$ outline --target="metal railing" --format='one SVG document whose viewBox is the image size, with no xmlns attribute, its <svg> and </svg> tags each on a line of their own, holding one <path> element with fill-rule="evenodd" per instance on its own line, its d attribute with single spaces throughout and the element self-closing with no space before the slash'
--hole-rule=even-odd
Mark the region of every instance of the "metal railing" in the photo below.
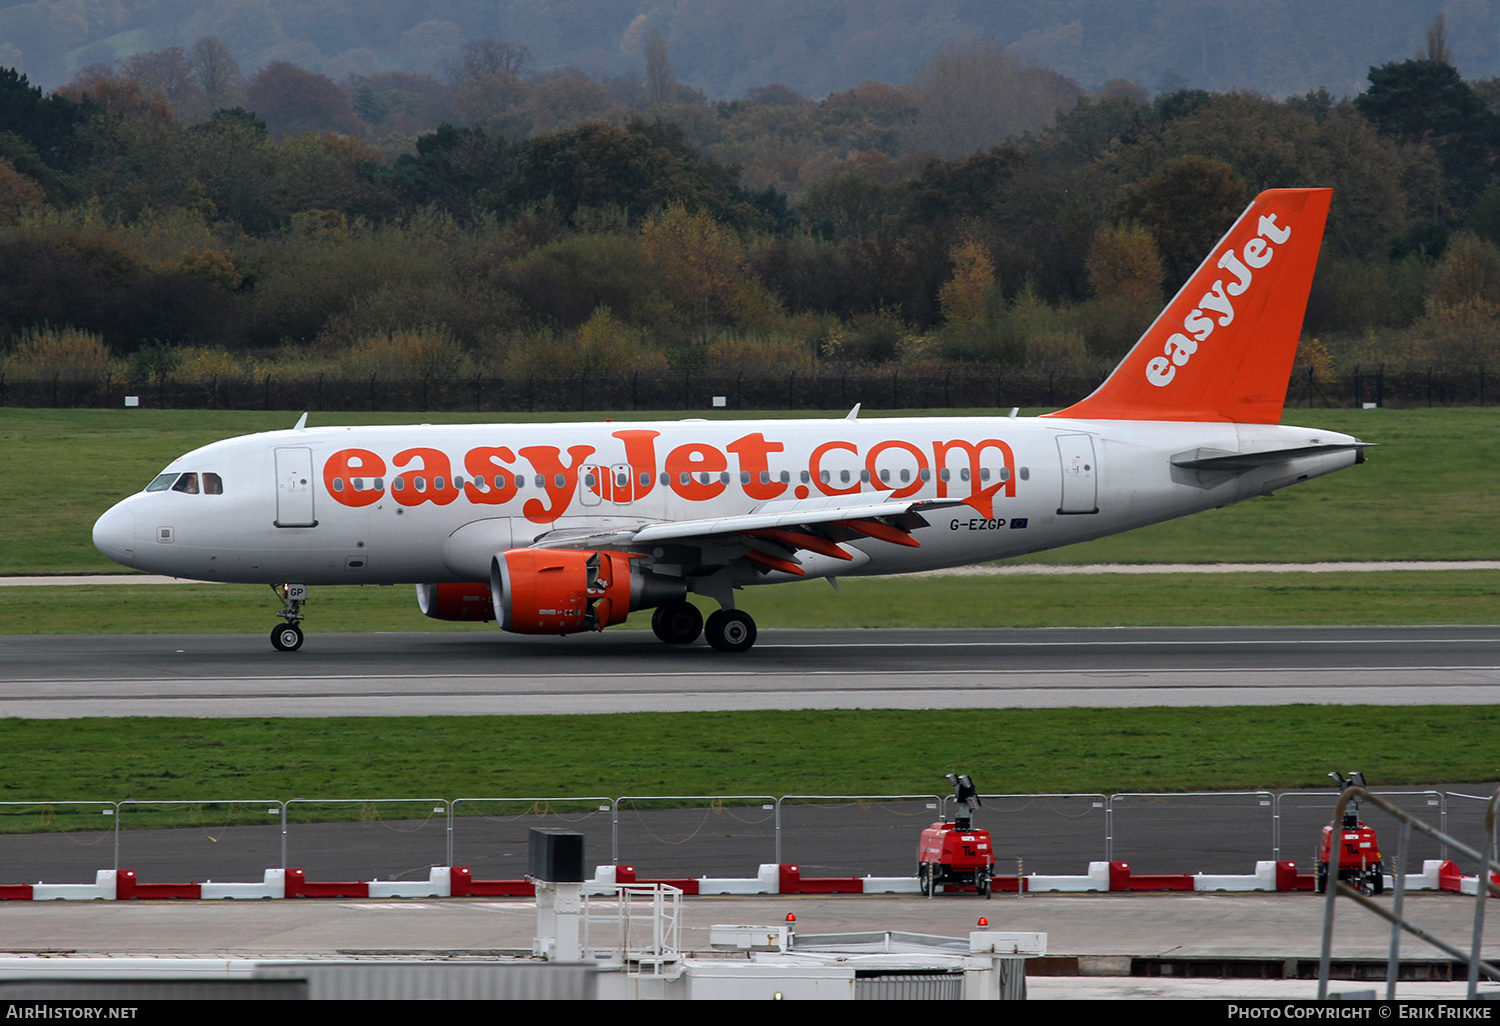
<svg viewBox="0 0 1500 1026">
<path fill-rule="evenodd" d="M 1330 843 L 1319 977 L 1318 999 L 1327 1000 L 1336 898 L 1346 897 L 1391 923 L 1391 934 L 1386 973 L 1386 1000 L 1394 1000 L 1399 970 L 1399 943 L 1402 930 L 1468 964 L 1467 1000 L 1475 1000 L 1480 973 L 1494 980 L 1500 980 L 1500 968 L 1482 960 L 1481 951 L 1486 896 L 1492 894 L 1500 898 L 1500 887 L 1494 880 L 1494 874 L 1500 873 L 1500 864 L 1495 861 L 1495 834 L 1496 810 L 1500 803 L 1500 788 L 1491 795 L 1486 808 L 1481 849 L 1475 850 L 1361 787 L 1348 787 L 1341 795 L 1334 811 L 1333 824 L 1343 824 L 1345 810 L 1350 801 L 1364 801 L 1384 811 L 1402 824 L 1393 868 L 1394 896 L 1389 910 L 1339 879 L 1341 843 Z M 1479 867 L 1470 947 L 1467 952 L 1420 928 L 1404 917 L 1403 910 L 1409 847 L 1413 830 L 1438 839 L 1441 843 L 1477 860 Z"/>
<path fill-rule="evenodd" d="M 802 842 L 825 839 L 830 830 L 870 838 L 862 849 L 842 852 L 820 875 L 886 875 L 914 871 L 915 837 L 933 820 L 949 818 L 951 796 L 911 793 L 880 795 L 674 795 L 335 799 L 331 798 L 0 802 L 0 883 L 11 863 L 59 871 L 67 864 L 90 879 L 95 868 L 147 870 L 170 854 L 180 866 L 201 859 L 216 872 L 295 865 L 312 873 L 336 850 L 343 866 L 362 858 L 387 865 L 378 855 L 397 846 L 404 860 L 396 871 L 425 873 L 428 865 L 469 865 L 496 878 L 525 875 L 525 844 L 529 826 L 564 824 L 583 833 L 596 864 L 645 864 L 665 857 L 709 876 L 730 850 L 745 867 L 813 861 Z M 1021 861 L 1042 874 L 1093 861 L 1131 861 L 1138 872 L 1233 871 L 1231 867 L 1265 859 L 1309 862 L 1317 829 L 1331 821 L 1338 798 L 1331 792 L 1250 792 L 984 795 L 974 825 L 992 831 L 998 861 Z M 1471 827 L 1481 796 L 1425 790 L 1379 792 L 1390 806 L 1426 804 L 1439 825 L 1418 835 L 1440 859 L 1457 858 L 1472 872 L 1472 849 L 1450 844 L 1454 821 Z M 1184 854 L 1211 850 L 1218 870 L 1183 864 Z M 1287 852 L 1287 836 L 1306 838 L 1305 852 Z M 1231 828 L 1241 837 L 1237 847 L 1226 847 L 1223 834 Z M 895 833 L 911 842 L 911 850 L 885 842 Z M 1175 849 L 1163 852 L 1159 838 L 1171 834 Z M 1194 836 L 1212 837 L 1213 844 L 1193 848 Z M 1266 819 L 1246 835 L 1246 818 Z M 657 878 L 689 874 L 657 871 Z"/>
</svg>

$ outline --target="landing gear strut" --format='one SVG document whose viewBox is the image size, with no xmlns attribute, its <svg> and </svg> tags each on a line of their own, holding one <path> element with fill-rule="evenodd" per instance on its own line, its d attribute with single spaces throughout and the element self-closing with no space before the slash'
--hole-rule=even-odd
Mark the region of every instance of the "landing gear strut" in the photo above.
<svg viewBox="0 0 1500 1026">
<path fill-rule="evenodd" d="M 301 610 L 307 599 L 307 585 L 289 583 L 281 586 L 271 585 L 273 592 L 283 599 L 283 607 L 278 615 L 286 622 L 273 628 L 270 634 L 271 643 L 276 650 L 286 652 L 299 650 L 305 637 L 298 623 L 305 617 Z"/>
</svg>

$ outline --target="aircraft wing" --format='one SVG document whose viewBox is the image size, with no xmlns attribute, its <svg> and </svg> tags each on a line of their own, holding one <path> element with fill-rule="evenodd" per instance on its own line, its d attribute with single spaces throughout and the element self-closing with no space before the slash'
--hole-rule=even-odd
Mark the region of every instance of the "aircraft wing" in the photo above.
<svg viewBox="0 0 1500 1026">
<path fill-rule="evenodd" d="M 696 548 L 733 546 L 743 550 L 731 557 L 708 560 L 721 565 L 743 558 L 763 569 L 802 574 L 795 553 L 806 551 L 845 560 L 854 558 L 839 543 L 868 538 L 914 547 L 920 545 L 909 533 L 929 523 L 921 514 L 965 504 L 964 499 L 938 499 L 839 505 L 803 501 L 766 503 L 754 512 L 735 516 L 660 522 L 603 532 L 555 531 L 535 539 L 532 547 L 578 549 L 688 546 Z"/>
</svg>

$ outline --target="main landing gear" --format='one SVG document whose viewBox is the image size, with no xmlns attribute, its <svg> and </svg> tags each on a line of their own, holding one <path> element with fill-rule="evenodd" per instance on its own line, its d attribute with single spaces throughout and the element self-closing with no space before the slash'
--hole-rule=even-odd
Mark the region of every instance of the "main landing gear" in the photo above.
<svg viewBox="0 0 1500 1026">
<path fill-rule="evenodd" d="M 685 645 L 696 641 L 703 631 L 703 617 L 697 608 L 689 602 L 679 600 L 657 607 L 652 616 L 652 630 L 660 640 L 669 644 Z"/>
<path fill-rule="evenodd" d="M 273 592 L 283 600 L 283 607 L 279 615 L 285 622 L 274 627 L 270 634 L 271 643 L 276 650 L 284 652 L 296 651 L 302 646 L 304 638 L 303 632 L 297 624 L 305 617 L 301 610 L 307 598 L 307 589 L 304 584 L 288 584 L 280 586 L 271 585 Z"/>
<path fill-rule="evenodd" d="M 657 607 L 652 618 L 652 629 L 659 639 L 669 644 L 683 645 L 693 643 L 702 633 L 712 648 L 724 652 L 745 652 L 754 645 L 757 635 L 755 623 L 749 614 L 739 610 L 721 609 L 711 614 L 705 622 L 697 608 L 690 603 L 680 600 Z"/>
<path fill-rule="evenodd" d="M 748 614 L 738 610 L 720 609 L 709 616 L 705 626 L 705 635 L 710 646 L 719 651 L 726 652 L 746 652 L 754 645 L 757 634 L 756 627 L 753 620 Z"/>
</svg>

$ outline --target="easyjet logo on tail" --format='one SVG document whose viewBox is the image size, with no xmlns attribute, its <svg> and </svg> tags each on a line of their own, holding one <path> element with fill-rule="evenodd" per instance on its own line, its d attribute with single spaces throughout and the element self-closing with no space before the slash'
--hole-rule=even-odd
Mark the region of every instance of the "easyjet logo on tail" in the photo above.
<svg viewBox="0 0 1500 1026">
<path fill-rule="evenodd" d="M 1328 188 L 1268 189 L 1253 200 L 1112 373 L 1090 396 L 1048 417 L 1083 419 L 1273 423 L 1280 421 L 1332 195 Z"/>
<path fill-rule="evenodd" d="M 1152 386 L 1164 387 L 1172 381 L 1179 368 L 1187 365 L 1202 343 L 1208 339 L 1217 327 L 1226 327 L 1233 323 L 1235 316 L 1234 300 L 1249 291 L 1254 279 L 1254 271 L 1264 268 L 1270 263 L 1279 247 L 1287 242 L 1293 229 L 1276 224 L 1276 213 L 1259 216 L 1257 235 L 1246 242 L 1238 253 L 1231 247 L 1217 261 L 1218 267 L 1229 272 L 1231 279 L 1219 278 L 1201 298 L 1198 305 L 1184 318 L 1183 325 L 1187 333 L 1173 333 L 1164 344 L 1164 353 L 1147 362 L 1145 377 Z"/>
</svg>

